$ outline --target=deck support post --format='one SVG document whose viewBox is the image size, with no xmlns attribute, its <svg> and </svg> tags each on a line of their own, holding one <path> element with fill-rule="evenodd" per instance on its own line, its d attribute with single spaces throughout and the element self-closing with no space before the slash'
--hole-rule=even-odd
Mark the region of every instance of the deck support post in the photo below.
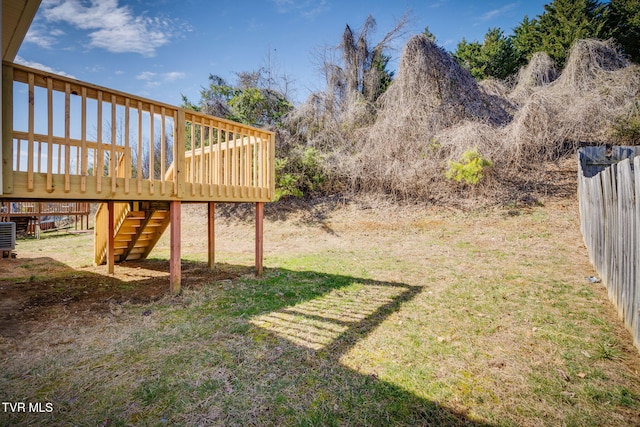
<svg viewBox="0 0 640 427">
<path fill-rule="evenodd" d="M 264 202 L 256 202 L 256 224 L 255 247 L 255 267 L 257 276 L 261 277 L 263 273 L 263 230 L 264 208 Z"/>
<path fill-rule="evenodd" d="M 108 274 L 114 274 L 115 252 L 114 236 L 115 232 L 114 203 L 113 201 L 108 201 L 107 204 L 108 211 L 107 242 L 107 266 Z"/>
<path fill-rule="evenodd" d="M 209 202 L 208 205 L 208 265 L 209 269 L 214 269 L 215 263 L 215 202 Z"/>
<path fill-rule="evenodd" d="M 181 218 L 181 201 L 171 201 L 170 204 L 170 291 L 171 295 L 178 295 L 181 291 L 181 230 L 180 226 Z"/>
<path fill-rule="evenodd" d="M 13 192 L 13 172 L 14 167 L 13 162 L 14 158 L 13 147 L 13 77 L 14 79 L 13 67 L 8 65 L 2 64 L 2 73 L 1 122 L 2 120 L 0 139 L 1 158 L 0 177 L 0 194 L 9 194 Z"/>
</svg>

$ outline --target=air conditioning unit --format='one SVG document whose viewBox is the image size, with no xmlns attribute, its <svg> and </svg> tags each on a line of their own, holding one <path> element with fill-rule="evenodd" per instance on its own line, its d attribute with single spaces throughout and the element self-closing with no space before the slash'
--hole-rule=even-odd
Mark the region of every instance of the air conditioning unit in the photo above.
<svg viewBox="0 0 640 427">
<path fill-rule="evenodd" d="M 0 252 L 11 251 L 15 249 L 16 234 L 16 224 L 13 222 L 0 222 Z"/>
</svg>

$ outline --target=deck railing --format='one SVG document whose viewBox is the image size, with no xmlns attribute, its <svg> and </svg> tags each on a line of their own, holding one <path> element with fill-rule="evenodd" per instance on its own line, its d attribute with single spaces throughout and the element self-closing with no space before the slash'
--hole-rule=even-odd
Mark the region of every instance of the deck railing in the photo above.
<svg viewBox="0 0 640 427">
<path fill-rule="evenodd" d="M 0 202 L 0 217 L 5 216 L 9 217 L 28 216 L 62 216 L 85 215 L 89 215 L 90 211 L 90 204 L 85 202 L 54 202 L 50 203 L 42 202 L 30 202 L 9 201 L 5 202 Z"/>
<path fill-rule="evenodd" d="M 3 62 L 3 159 L 13 159 L 12 167 L 3 167 L 3 188 L 5 196 L 12 198 L 98 200 L 137 200 L 240 201 L 255 202 L 272 200 L 274 195 L 274 133 L 199 113 L 23 66 Z"/>
</svg>

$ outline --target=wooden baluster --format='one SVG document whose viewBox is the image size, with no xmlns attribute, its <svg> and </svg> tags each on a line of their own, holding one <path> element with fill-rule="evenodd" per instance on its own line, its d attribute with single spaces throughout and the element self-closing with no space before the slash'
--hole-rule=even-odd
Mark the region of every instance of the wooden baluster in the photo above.
<svg viewBox="0 0 640 427">
<path fill-rule="evenodd" d="M 160 139 L 161 147 L 160 168 L 161 190 L 161 194 L 165 196 L 166 188 L 166 180 L 165 176 L 166 170 L 166 140 L 165 136 L 166 128 L 165 129 L 166 114 L 165 107 L 161 107 L 161 135 Z"/>
<path fill-rule="evenodd" d="M 245 165 L 243 171 L 245 179 L 245 189 L 247 197 L 250 195 L 251 177 L 251 147 L 250 142 L 251 138 L 250 135 L 252 131 L 248 129 L 246 134 L 243 138 L 244 156 L 244 161 Z"/>
<path fill-rule="evenodd" d="M 209 170 L 208 182 L 209 186 L 209 197 L 214 197 L 215 165 L 213 151 L 213 145 L 215 140 L 216 132 L 214 125 L 212 120 L 210 118 L 209 123 L 209 141 L 208 154 L 209 164 L 208 162 Z"/>
<path fill-rule="evenodd" d="M 154 147 L 155 143 L 154 132 L 154 125 L 155 117 L 153 104 L 150 105 L 149 120 L 149 133 L 150 131 L 149 140 L 149 187 L 150 195 L 154 195 L 155 173 L 155 154 Z"/>
<path fill-rule="evenodd" d="M 200 190 L 200 195 L 204 197 L 205 175 L 205 168 L 204 157 L 205 153 L 204 142 L 204 130 L 205 122 L 201 119 L 199 128 L 200 140 L 200 166 L 199 181 L 201 185 Z"/>
<path fill-rule="evenodd" d="M 116 147 L 117 140 L 116 129 L 116 123 L 117 119 L 116 114 L 116 95 L 111 93 L 111 142 L 109 160 L 110 171 L 111 181 L 111 194 L 115 194 L 117 190 L 117 174 L 118 161 Z"/>
<path fill-rule="evenodd" d="M 48 118 L 47 153 L 46 183 L 46 192 L 53 192 L 53 184 L 52 180 L 53 173 L 52 169 L 53 165 L 53 98 L 53 80 L 49 77 L 47 80 L 47 112 Z"/>
<path fill-rule="evenodd" d="M 237 140 L 238 148 L 238 184 L 240 187 L 240 197 L 243 197 L 243 189 L 245 181 L 244 158 L 245 157 L 244 138 L 245 134 L 244 133 L 244 129 L 240 129 L 240 134 L 239 132 Z"/>
<path fill-rule="evenodd" d="M 138 128 L 137 139 L 138 137 L 137 146 L 137 191 L 138 195 L 142 195 L 142 178 L 143 174 L 142 167 L 142 163 L 144 158 L 143 154 L 142 137 L 142 102 L 138 101 L 137 115 L 138 119 Z"/>
<path fill-rule="evenodd" d="M 96 139 L 98 147 L 97 148 L 97 157 L 96 161 L 94 165 L 94 169 L 96 174 L 96 192 L 101 195 L 102 191 L 102 177 L 104 174 L 104 155 L 102 143 L 102 118 L 103 96 L 102 91 L 98 91 L 97 98 L 98 96 L 97 109 L 97 137 Z"/>
<path fill-rule="evenodd" d="M 272 199 L 275 195 L 275 170 L 274 166 L 275 160 L 275 134 L 272 133 L 267 135 L 269 148 L 267 163 L 265 165 L 265 170 L 268 177 L 268 187 L 267 198 Z"/>
<path fill-rule="evenodd" d="M 189 177 L 191 184 L 191 195 L 194 196 L 195 194 L 195 160 L 197 143 L 196 139 L 197 135 L 196 128 L 197 124 L 196 123 L 196 117 L 197 116 L 193 115 L 190 131 L 191 141 L 191 147 L 190 172 Z"/>
<path fill-rule="evenodd" d="M 34 104 L 35 101 L 34 96 L 34 87 L 35 77 L 33 73 L 28 73 L 28 99 L 29 107 L 28 116 L 28 125 L 27 168 L 27 191 L 34 191 L 34 170 L 33 166 L 34 160 L 34 123 L 35 119 Z"/>
<path fill-rule="evenodd" d="M 16 144 L 16 153 L 17 151 L 16 162 L 15 171 L 21 171 L 20 158 L 21 160 L 21 140 L 19 139 L 17 139 Z"/>
<path fill-rule="evenodd" d="M 62 148 L 63 144 L 57 144 L 57 173 L 59 174 L 63 174 L 62 165 L 62 161 L 63 157 L 62 152 Z"/>
<path fill-rule="evenodd" d="M 70 83 L 67 82 L 65 85 L 65 113 L 64 117 L 65 129 L 65 145 L 64 180 L 64 192 L 66 193 L 70 192 L 70 107 Z"/>
<path fill-rule="evenodd" d="M 184 194 L 184 183 L 185 179 L 184 175 L 185 159 L 186 141 L 185 143 L 186 133 L 185 126 L 186 122 L 184 110 L 177 110 L 174 114 L 174 154 L 173 158 L 174 170 L 174 178 L 175 188 L 174 193 L 178 198 L 182 198 Z"/>
<path fill-rule="evenodd" d="M 232 192 L 233 196 L 236 196 L 236 192 L 235 188 L 237 185 L 237 127 L 232 125 L 232 137 L 229 142 L 232 144 L 230 151 L 231 162 L 231 178 Z"/>
<path fill-rule="evenodd" d="M 218 183 L 217 192 L 218 197 L 222 194 L 221 191 L 224 183 L 223 180 L 223 173 L 222 152 L 221 150 L 224 137 L 224 133 L 222 129 L 222 124 L 219 123 L 218 136 L 216 151 L 216 161 L 217 185 Z"/>
<path fill-rule="evenodd" d="M 265 142 L 264 135 L 261 135 L 257 142 L 258 158 L 258 164 L 257 164 L 260 193 L 259 197 L 262 198 L 263 196 L 264 187 L 266 186 L 266 182 L 264 174 L 264 167 L 266 155 L 265 152 Z"/>
<path fill-rule="evenodd" d="M 130 134 L 130 99 L 126 97 L 125 102 L 125 136 L 124 134 L 125 151 L 124 155 L 125 157 L 124 166 L 125 170 L 123 175 L 124 179 L 124 190 L 125 194 L 129 194 L 130 188 L 131 164 Z"/>
<path fill-rule="evenodd" d="M 230 132 L 226 128 L 226 124 L 224 124 L 225 129 L 224 136 L 225 134 L 224 166 L 224 172 L 225 196 L 229 197 L 229 192 L 231 181 L 230 166 L 231 168 L 230 155 Z"/>
</svg>

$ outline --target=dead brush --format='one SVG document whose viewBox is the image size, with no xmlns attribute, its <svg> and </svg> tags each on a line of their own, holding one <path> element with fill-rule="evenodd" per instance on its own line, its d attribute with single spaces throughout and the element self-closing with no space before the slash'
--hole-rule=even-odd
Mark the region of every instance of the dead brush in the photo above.
<svg viewBox="0 0 640 427">
<path fill-rule="evenodd" d="M 412 38 L 405 47 L 397 78 L 382 97 L 375 123 L 362 130 L 364 138 L 353 143 L 348 150 L 334 150 L 336 170 L 353 189 L 386 193 L 405 199 L 446 200 L 461 194 L 502 199 L 521 189 L 544 187 L 546 162 L 561 160 L 573 155 L 580 143 L 606 143 L 610 130 L 617 118 L 632 110 L 640 92 L 640 67 L 630 64 L 611 41 L 582 40 L 575 43 L 564 71 L 557 77 L 552 61 L 544 54 L 536 54 L 511 85 L 506 82 L 487 82 L 479 84 L 444 51 L 421 34 Z M 445 169 L 450 160 L 458 160 L 463 152 L 474 149 L 494 163 L 493 171 L 472 191 L 445 179 Z M 517 181 L 519 188 L 512 187 Z"/>
<path fill-rule="evenodd" d="M 516 83 L 513 89 L 510 93 L 505 93 L 504 96 L 507 97 L 516 104 L 521 105 L 525 103 L 536 89 L 544 87 L 555 81 L 557 77 L 557 73 L 554 62 L 546 52 L 538 52 L 533 54 L 527 65 L 521 68 L 517 75 Z"/>
<path fill-rule="evenodd" d="M 339 167 L 342 175 L 349 177 L 359 190 L 388 192 L 401 197 L 431 198 L 437 187 L 445 185 L 443 173 L 447 160 L 473 146 L 453 146 L 449 141 L 438 138 L 438 133 L 452 128 L 461 123 L 470 121 L 487 125 L 500 126 L 508 123 L 511 117 L 507 108 L 508 102 L 503 98 L 488 94 L 475 80 L 468 71 L 464 69 L 447 53 L 423 35 L 417 35 L 409 41 L 403 53 L 397 78 L 381 98 L 376 122 L 367 129 L 364 139 L 356 142 L 355 152 L 349 157 L 342 158 Z"/>
<path fill-rule="evenodd" d="M 630 65 L 611 41 L 589 40 L 580 40 L 574 44 L 565 68 L 560 76 L 553 82 L 545 85 L 530 87 L 531 93 L 522 104 L 510 125 L 503 129 L 504 151 L 505 160 L 512 165 L 513 172 L 517 173 L 517 164 L 524 162 L 542 162 L 559 159 L 573 154 L 578 145 L 586 142 L 596 144 L 606 143 L 609 130 L 617 117 L 624 113 L 638 96 L 640 85 L 640 68 L 636 65 Z M 528 78 L 525 72 L 522 78 Z M 518 85 L 514 91 L 518 91 Z"/>
</svg>

